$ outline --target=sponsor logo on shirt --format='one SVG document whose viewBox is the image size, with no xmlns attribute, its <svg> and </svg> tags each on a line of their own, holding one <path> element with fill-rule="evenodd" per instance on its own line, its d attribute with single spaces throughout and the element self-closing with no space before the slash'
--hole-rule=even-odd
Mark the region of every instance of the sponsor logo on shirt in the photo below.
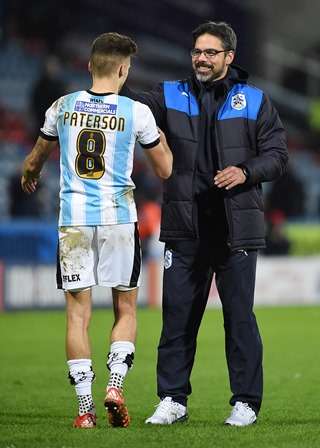
<svg viewBox="0 0 320 448">
<path fill-rule="evenodd" d="M 108 115 L 116 115 L 117 109 L 117 104 L 101 103 L 92 102 L 80 101 L 76 101 L 75 106 L 75 111 L 82 112 L 101 114 Z"/>
</svg>

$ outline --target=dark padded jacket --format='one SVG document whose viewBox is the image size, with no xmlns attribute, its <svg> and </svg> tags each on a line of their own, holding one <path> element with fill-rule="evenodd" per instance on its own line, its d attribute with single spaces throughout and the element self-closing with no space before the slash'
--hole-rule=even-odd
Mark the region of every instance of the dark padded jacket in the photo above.
<svg viewBox="0 0 320 448">
<path fill-rule="evenodd" d="M 285 172 L 288 160 L 285 132 L 277 112 L 266 95 L 259 89 L 247 83 L 248 74 L 238 67 L 234 66 L 229 69 L 228 78 L 228 87 L 218 99 L 217 113 L 212 118 L 215 122 L 215 138 L 219 170 L 229 166 L 238 166 L 245 167 L 249 175 L 246 182 L 228 191 L 224 190 L 224 202 L 228 226 L 228 245 L 232 250 L 261 248 L 265 246 L 264 212 L 261 183 L 274 180 Z M 121 94 L 130 96 L 148 105 L 154 114 L 158 124 L 166 134 L 168 143 L 173 153 L 173 173 L 164 183 L 160 241 L 190 240 L 199 237 L 197 223 L 194 217 L 195 197 L 194 192 L 199 136 L 200 111 L 197 84 L 192 77 L 185 80 L 163 82 L 153 91 L 136 95 L 124 89 Z"/>
</svg>

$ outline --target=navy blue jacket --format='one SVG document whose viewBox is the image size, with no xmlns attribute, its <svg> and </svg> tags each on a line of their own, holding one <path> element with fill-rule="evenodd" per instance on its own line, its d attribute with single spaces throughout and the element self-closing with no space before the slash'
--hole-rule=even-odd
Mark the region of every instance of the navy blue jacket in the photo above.
<svg viewBox="0 0 320 448">
<path fill-rule="evenodd" d="M 228 88 L 220 95 L 216 112 L 212 118 L 215 122 L 214 131 L 219 170 L 231 165 L 245 167 L 249 175 L 247 182 L 228 191 L 224 190 L 224 203 L 228 226 L 228 245 L 233 250 L 265 247 L 264 211 L 261 182 L 274 180 L 285 172 L 288 160 L 285 132 L 277 112 L 266 95 L 259 89 L 247 83 L 247 73 L 238 67 L 234 66 L 229 69 L 228 78 Z M 184 80 L 162 82 L 154 91 L 135 95 L 129 94 L 125 90 L 121 93 L 147 104 L 151 109 L 159 126 L 164 130 L 173 154 L 173 173 L 164 183 L 160 241 L 172 241 L 196 239 L 199 235 L 198 225 L 194 218 L 195 196 L 194 192 L 199 136 L 200 110 L 198 98 L 199 92 L 195 81 L 192 77 Z"/>
</svg>

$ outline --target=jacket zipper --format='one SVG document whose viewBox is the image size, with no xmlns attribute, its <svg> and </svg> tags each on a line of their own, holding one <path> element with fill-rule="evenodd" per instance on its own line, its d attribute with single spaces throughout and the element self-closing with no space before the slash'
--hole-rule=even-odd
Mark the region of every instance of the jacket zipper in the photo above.
<svg viewBox="0 0 320 448">
<path fill-rule="evenodd" d="M 195 180 L 198 160 L 199 154 L 199 137 L 200 133 L 201 117 L 201 110 L 199 100 L 198 102 L 198 98 L 197 101 L 199 109 L 199 119 L 197 133 L 197 144 L 198 142 L 197 152 L 195 157 L 195 161 L 192 180 L 192 211 L 191 209 L 192 215 L 192 221 L 193 235 L 196 240 L 199 236 L 199 232 L 198 230 L 199 226 L 199 224 L 197 221 L 197 226 L 195 226 L 195 221 L 194 216 L 197 211 L 197 203 L 196 205 L 194 190 L 195 192 Z M 189 111 L 191 112 L 191 96 L 190 94 L 191 90 L 189 85 L 187 83 L 188 91 L 188 97 Z M 191 117 L 191 113 L 190 114 Z"/>
<path fill-rule="evenodd" d="M 217 107 L 215 114 L 215 138 L 217 155 L 218 159 L 219 169 L 221 169 L 224 164 L 223 155 L 220 149 L 221 134 L 220 129 L 218 125 L 218 114 L 222 106 L 228 101 L 231 91 L 229 91 L 227 96 L 223 102 Z M 227 243 L 228 247 L 232 247 L 233 233 L 234 235 L 233 228 L 233 224 L 231 216 L 231 209 L 228 196 L 225 196 L 224 199 L 225 209 L 229 231 Z"/>
</svg>

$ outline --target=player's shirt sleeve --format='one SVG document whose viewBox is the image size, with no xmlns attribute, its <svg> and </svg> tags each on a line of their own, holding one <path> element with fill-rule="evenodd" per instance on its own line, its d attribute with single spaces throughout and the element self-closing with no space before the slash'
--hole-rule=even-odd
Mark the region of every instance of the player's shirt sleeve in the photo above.
<svg viewBox="0 0 320 448">
<path fill-rule="evenodd" d="M 137 102 L 136 101 L 136 105 L 137 135 L 137 139 L 143 148 L 149 149 L 159 144 L 160 140 L 159 133 L 156 124 L 155 119 L 150 109 L 147 105 Z"/>
<path fill-rule="evenodd" d="M 56 100 L 46 112 L 45 117 L 45 121 L 43 126 L 40 130 L 40 136 L 45 139 L 51 141 L 57 140 L 58 138 L 57 124 L 59 108 L 60 101 Z"/>
</svg>

